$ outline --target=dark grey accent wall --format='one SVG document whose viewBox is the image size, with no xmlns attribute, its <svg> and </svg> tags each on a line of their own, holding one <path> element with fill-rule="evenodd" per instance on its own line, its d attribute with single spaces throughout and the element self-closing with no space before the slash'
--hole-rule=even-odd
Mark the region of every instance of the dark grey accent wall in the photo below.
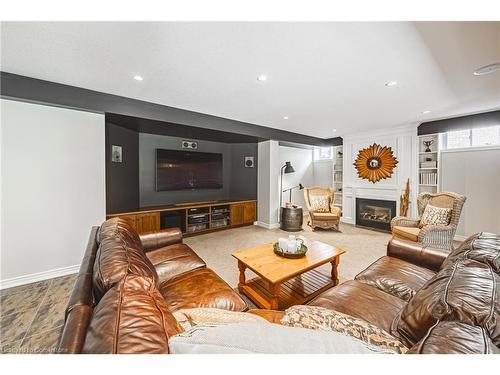
<svg viewBox="0 0 500 375">
<path fill-rule="evenodd" d="M 167 191 L 155 191 L 155 167 L 156 149 L 168 149 L 181 150 L 181 142 L 183 138 L 150 134 L 139 133 L 139 202 L 141 207 L 188 202 L 228 199 L 257 199 L 257 143 L 227 143 L 198 140 L 198 152 L 223 153 L 223 188 L 219 189 Z M 244 168 L 244 156 L 254 156 L 255 168 Z"/>
<path fill-rule="evenodd" d="M 187 202 L 228 199 L 230 191 L 231 159 L 230 144 L 206 141 L 198 141 L 198 151 L 202 152 L 223 153 L 223 189 L 186 190 L 172 191 L 156 191 L 155 186 L 156 149 L 166 149 L 181 150 L 181 144 L 182 138 L 142 133 L 139 136 L 139 186 L 140 204 L 142 207 Z"/>
<path fill-rule="evenodd" d="M 105 144 L 106 166 L 106 212 L 110 213 L 129 210 L 139 207 L 139 134 L 135 131 L 118 126 L 110 123 L 106 123 L 106 140 Z M 117 145 L 122 146 L 122 163 L 116 163 L 111 161 L 111 145 Z"/>
<path fill-rule="evenodd" d="M 81 88 L 0 71 L 0 93 L 2 97 L 33 102 L 91 111 L 101 113 L 110 113 L 190 126 L 251 136 L 266 140 L 270 139 L 315 145 L 331 145 L 334 139 L 323 139 L 229 119 L 181 109 Z"/>
<path fill-rule="evenodd" d="M 230 173 L 230 199 L 257 199 L 257 161 L 258 147 L 257 143 L 243 143 L 241 144 L 231 144 L 230 147 L 231 162 Z M 245 156 L 254 156 L 254 168 L 248 168 L 244 166 L 244 160 Z"/>
<path fill-rule="evenodd" d="M 418 135 L 423 135 L 441 133 L 450 131 L 454 131 L 499 125 L 500 125 L 500 110 L 494 111 L 476 114 L 446 119 L 421 123 L 418 128 Z"/>
</svg>

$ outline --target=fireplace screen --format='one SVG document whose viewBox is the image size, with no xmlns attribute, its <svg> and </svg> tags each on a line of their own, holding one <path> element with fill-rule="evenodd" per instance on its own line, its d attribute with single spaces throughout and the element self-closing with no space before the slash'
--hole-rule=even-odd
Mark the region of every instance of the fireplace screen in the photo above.
<svg viewBox="0 0 500 375">
<path fill-rule="evenodd" d="M 396 201 L 391 201 L 356 198 L 356 224 L 369 227 L 390 231 L 390 222 L 395 215 L 396 205 Z"/>
</svg>

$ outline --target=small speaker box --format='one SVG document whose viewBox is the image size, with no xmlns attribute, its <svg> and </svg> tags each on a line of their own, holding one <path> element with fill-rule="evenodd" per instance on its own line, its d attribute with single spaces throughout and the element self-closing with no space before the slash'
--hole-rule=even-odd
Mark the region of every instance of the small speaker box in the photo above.
<svg viewBox="0 0 500 375">
<path fill-rule="evenodd" d="M 181 148 L 184 149 L 197 149 L 198 147 L 198 142 L 193 141 L 189 141 L 183 140 L 181 144 Z"/>
<path fill-rule="evenodd" d="M 252 156 L 245 156 L 244 159 L 244 164 L 245 168 L 253 168 L 254 166 L 254 157 Z"/>
</svg>

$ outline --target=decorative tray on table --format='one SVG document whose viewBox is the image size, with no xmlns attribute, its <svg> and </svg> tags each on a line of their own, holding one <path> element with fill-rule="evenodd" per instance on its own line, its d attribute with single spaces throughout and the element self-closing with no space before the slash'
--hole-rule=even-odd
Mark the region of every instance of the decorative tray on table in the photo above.
<svg viewBox="0 0 500 375">
<path fill-rule="evenodd" d="M 296 252 L 295 253 L 283 252 L 279 246 L 279 242 L 275 242 L 273 245 L 273 249 L 275 254 L 282 257 L 291 259 L 295 259 L 303 257 L 306 253 L 308 249 L 306 245 L 302 244 L 301 248 Z"/>
</svg>

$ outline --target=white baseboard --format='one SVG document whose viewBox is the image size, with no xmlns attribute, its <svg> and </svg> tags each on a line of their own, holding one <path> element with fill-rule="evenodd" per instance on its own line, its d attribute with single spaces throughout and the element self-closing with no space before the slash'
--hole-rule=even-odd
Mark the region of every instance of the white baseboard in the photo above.
<svg viewBox="0 0 500 375">
<path fill-rule="evenodd" d="M 40 281 L 58 277 L 64 276 L 78 272 L 80 265 L 70 266 L 37 273 L 25 275 L 4 280 L 0 280 L 0 290 Z"/>
<path fill-rule="evenodd" d="M 277 229 L 281 226 L 280 225 L 279 223 L 268 224 L 260 221 L 256 221 L 255 223 L 254 221 L 254 225 L 262 227 L 266 229 Z"/>
</svg>

